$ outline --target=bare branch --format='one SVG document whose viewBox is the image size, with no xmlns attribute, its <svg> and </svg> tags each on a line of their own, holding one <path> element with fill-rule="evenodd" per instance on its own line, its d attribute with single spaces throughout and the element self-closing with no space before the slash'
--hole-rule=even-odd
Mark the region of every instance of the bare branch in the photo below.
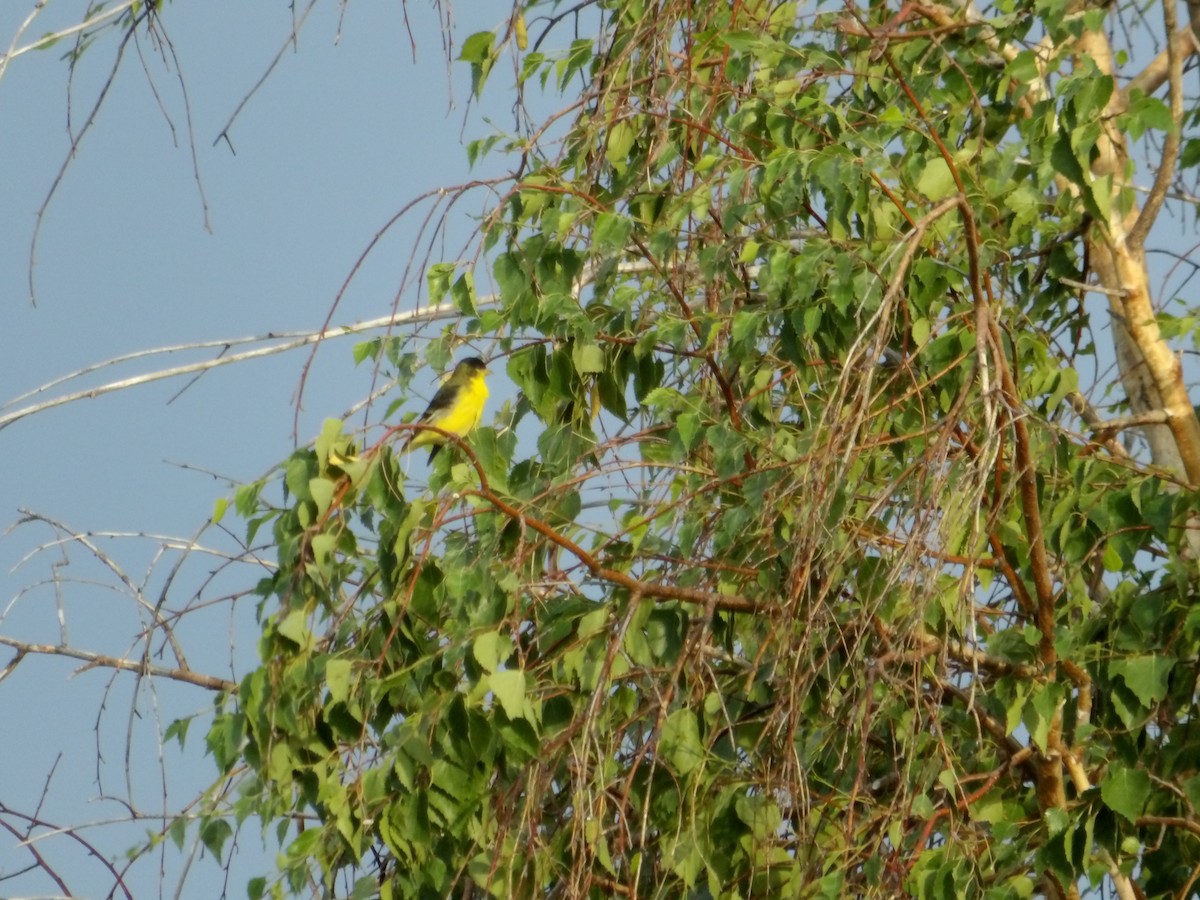
<svg viewBox="0 0 1200 900">
<path fill-rule="evenodd" d="M 1100 421 L 1096 423 L 1089 423 L 1098 435 L 1111 436 L 1120 431 L 1147 425 L 1167 424 L 1170 420 L 1169 412 L 1160 409 L 1147 412 Z"/>
<path fill-rule="evenodd" d="M 298 19 L 294 19 L 293 28 L 260 78 L 243 97 L 213 142 L 214 145 L 224 139 L 234 154 L 232 143 L 229 137 L 229 132 L 234 122 L 251 99 L 263 85 L 280 62 L 289 45 L 294 47 L 297 34 L 316 4 L 317 0 L 311 0 Z M 293 4 L 293 13 L 295 8 Z"/>
<path fill-rule="evenodd" d="M 1123 297 L 1127 292 L 1121 289 L 1113 289 L 1100 285 L 1092 284 L 1060 276 L 1057 280 L 1066 286 L 1092 293 L 1097 293 L 1112 297 Z"/>
<path fill-rule="evenodd" d="M 76 671 L 81 672 L 91 668 L 108 668 L 133 672 L 146 676 L 164 678 L 217 691 L 236 693 L 237 687 L 235 682 L 201 673 L 185 668 L 173 668 L 150 665 L 141 662 L 78 649 L 66 646 L 31 643 L 0 635 L 0 644 L 10 647 L 20 655 L 37 654 L 63 657 L 81 660 L 86 664 Z M 12 671 L 10 666 L 4 671 Z"/>
<path fill-rule="evenodd" d="M 418 321 L 431 321 L 459 315 L 458 308 L 449 302 L 417 311 L 400 313 L 369 320 L 353 325 L 339 326 L 321 331 L 299 332 L 289 339 L 281 340 L 273 333 L 257 337 L 240 338 L 164 348 L 120 357 L 87 367 L 53 381 L 18 399 L 42 393 L 54 385 L 63 383 L 90 372 L 135 358 L 190 349 L 276 341 L 268 346 L 230 355 L 219 355 L 212 359 L 154 371 L 67 394 L 20 408 L 0 416 L 0 429 L 31 415 L 81 400 L 89 399 L 133 387 L 182 376 L 200 373 L 224 366 L 283 353 L 334 338 L 365 333 Z M 10 401 L 0 407 L 11 406 L 14 401 Z"/>
<path fill-rule="evenodd" d="M 1190 56 L 1198 52 L 1197 42 L 1190 26 L 1185 26 L 1175 31 L 1173 40 L 1169 46 L 1165 48 L 1139 73 L 1122 89 L 1126 98 L 1136 89 L 1147 95 L 1153 94 L 1169 78 L 1171 53 Z"/>
</svg>

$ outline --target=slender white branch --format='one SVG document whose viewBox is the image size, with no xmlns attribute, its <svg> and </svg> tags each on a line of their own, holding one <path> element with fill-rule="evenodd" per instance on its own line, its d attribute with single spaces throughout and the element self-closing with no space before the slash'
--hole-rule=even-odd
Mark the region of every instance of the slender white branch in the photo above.
<svg viewBox="0 0 1200 900">
<path fill-rule="evenodd" d="M 1057 280 L 1066 286 L 1089 292 L 1103 294 L 1109 296 L 1124 298 L 1128 292 L 1124 290 L 1107 288 L 1101 285 L 1087 283 L 1065 277 L 1060 276 Z"/>
<path fill-rule="evenodd" d="M 296 339 L 311 336 L 314 332 L 306 330 L 291 332 L 272 332 L 265 335 L 258 335 L 229 339 L 218 339 L 139 350 L 110 358 L 101 362 L 90 365 L 54 379 L 0 404 L 0 410 L 4 410 L 37 396 L 65 383 L 103 369 L 152 356 L 217 348 L 226 349 L 236 346 L 274 340 Z"/>
<path fill-rule="evenodd" d="M 111 8 L 99 10 L 93 15 L 74 25 L 56 32 L 49 33 L 23 46 L 17 46 L 21 38 L 46 5 L 47 0 L 38 0 L 29 15 L 17 30 L 13 37 L 7 52 L 0 56 L 0 79 L 2 79 L 10 61 L 31 51 L 45 48 L 64 38 L 98 25 L 121 15 L 135 5 L 140 0 L 123 0 Z"/>
<path fill-rule="evenodd" d="M 56 385 L 123 361 L 159 354 L 208 347 L 221 347 L 270 341 L 275 343 L 242 352 L 144 373 L 90 388 L 76 391 L 24 406 L 0 415 L 0 429 L 31 415 L 81 400 L 93 398 L 125 389 L 181 376 L 202 373 L 215 368 L 283 353 L 335 338 L 395 327 L 404 324 L 433 321 L 461 314 L 458 307 L 450 302 L 414 311 L 394 314 L 350 325 L 339 326 L 321 331 L 299 332 L 281 340 L 279 335 L 270 334 L 259 337 L 246 337 L 152 350 L 108 360 L 59 378 L 16 399 L 0 405 L 0 409 L 6 409 L 25 399 L 42 393 Z M 483 298 L 476 305 L 481 308 L 495 302 L 494 298 Z"/>
<path fill-rule="evenodd" d="M 437 321 L 462 315 L 455 303 L 442 303 L 416 310 L 395 313 L 353 324 L 318 330 L 287 332 L 272 332 L 262 335 L 210 340 L 138 351 L 110 358 L 56 378 L 32 390 L 0 403 L 0 411 L 9 410 L 0 415 L 0 430 L 26 417 L 77 401 L 89 399 L 133 387 L 182 376 L 200 374 L 212 369 L 287 352 L 336 338 L 395 328 L 399 326 Z M 20 406 L 25 402 L 81 377 L 116 365 L 160 355 L 219 348 L 222 354 L 210 359 L 152 371 Z M 652 264 L 643 259 L 619 264 L 616 270 L 623 275 L 635 275 L 654 271 Z M 580 276 L 576 293 L 595 278 L 595 268 L 588 266 Z M 487 295 L 476 299 L 476 308 L 480 310 L 495 306 L 498 302 L 496 295 Z M 226 355 L 222 352 L 231 347 L 269 342 L 266 346 Z M 753 266 L 747 269 L 748 277 L 757 277 L 759 267 Z"/>
</svg>

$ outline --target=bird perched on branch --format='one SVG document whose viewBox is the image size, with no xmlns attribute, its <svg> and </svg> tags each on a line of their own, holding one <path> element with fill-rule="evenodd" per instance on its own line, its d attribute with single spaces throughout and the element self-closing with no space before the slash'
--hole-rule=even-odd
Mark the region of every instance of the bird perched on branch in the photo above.
<svg viewBox="0 0 1200 900">
<path fill-rule="evenodd" d="M 480 423 L 485 402 L 489 393 L 484 377 L 490 372 L 479 357 L 470 357 L 459 362 L 451 374 L 436 393 L 416 424 L 433 426 L 463 438 Z M 431 447 L 429 458 L 430 463 L 448 440 L 445 436 L 432 430 L 417 429 L 401 448 L 401 454 L 426 446 Z"/>
</svg>

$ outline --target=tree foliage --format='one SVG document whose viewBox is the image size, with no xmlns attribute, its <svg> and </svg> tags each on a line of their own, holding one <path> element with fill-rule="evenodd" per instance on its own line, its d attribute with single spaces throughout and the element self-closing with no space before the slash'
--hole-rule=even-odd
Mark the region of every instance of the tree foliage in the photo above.
<svg viewBox="0 0 1200 900">
<path fill-rule="evenodd" d="M 1165 895 L 1192 882 L 1200 830 L 1192 710 L 1200 627 L 1182 532 L 1194 503 L 1185 472 L 1155 471 L 1111 438 L 1079 431 L 1097 351 L 1082 295 L 1096 242 L 1120 259 L 1126 214 L 1144 215 L 1123 169 L 1100 166 L 1126 140 L 1159 136 L 1178 145 L 1180 118 L 1149 93 L 1120 88 L 1116 74 L 1079 50 L 1102 37 L 1108 11 L 1080 9 L 1057 20 L 1049 8 L 1010 4 L 983 17 L 940 8 L 798 10 L 794 4 L 624 4 L 604 6 L 601 32 L 554 53 L 515 46 L 520 85 L 552 86 L 577 99 L 559 140 L 505 136 L 522 166 L 485 228 L 480 265 L 430 282 L 459 299 L 465 317 L 447 335 L 496 340 L 520 399 L 421 489 L 404 488 L 388 434 L 355 456 L 337 426 L 287 463 L 287 505 L 240 504 L 255 526 L 272 526 L 280 567 L 264 584 L 262 667 L 247 676 L 209 737 L 219 765 L 253 770 L 237 809 L 273 820 L 303 812 L 318 821 L 290 842 L 282 878 L 293 888 L 353 872 L 385 897 L 458 895 L 468 883 L 493 896 L 985 895 L 1071 895 L 1090 883 Z M 471 37 L 462 48 L 480 92 L 512 33 Z M 479 313 L 472 306 L 472 276 L 494 283 L 494 299 Z M 370 348 L 407 371 L 403 338 Z"/>
<path fill-rule="evenodd" d="M 424 362 L 444 370 L 461 342 L 491 343 L 491 367 L 517 394 L 415 480 L 392 449 L 411 425 L 378 403 L 361 429 L 334 419 L 273 478 L 240 489 L 234 504 L 253 541 L 269 534 L 277 565 L 257 586 L 261 665 L 223 692 L 206 746 L 223 775 L 197 828 L 217 855 L 237 828 L 260 822 L 281 841 L 280 870 L 251 883 L 250 894 L 422 897 L 1072 896 L 1108 889 L 1123 897 L 1188 897 L 1200 877 L 1200 738 L 1194 727 L 1200 636 L 1192 542 L 1200 447 L 1187 376 L 1167 338 L 1194 338 L 1190 306 L 1152 293 L 1145 246 L 1163 204 L 1200 161 L 1181 74 L 1196 45 L 1165 3 L 1162 54 L 1133 66 L 1141 46 L 1117 46 L 1123 8 L 1050 3 L 868 5 L 614 0 L 574 9 L 543 2 L 515 8 L 507 27 L 462 42 L 479 103 L 490 103 L 504 59 L 516 62 L 517 126 L 469 145 L 469 158 L 508 152 L 515 159 L 469 265 L 430 266 L 429 294 L 458 312 L 423 358 L 401 334 L 366 342 L 357 352 L 407 389 Z M 529 111 L 549 92 L 569 105 L 541 121 Z"/>
</svg>

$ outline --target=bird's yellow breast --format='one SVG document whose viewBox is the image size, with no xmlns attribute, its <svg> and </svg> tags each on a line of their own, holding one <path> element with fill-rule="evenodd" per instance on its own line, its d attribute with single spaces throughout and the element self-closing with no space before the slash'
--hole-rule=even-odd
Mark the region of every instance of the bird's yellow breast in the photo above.
<svg viewBox="0 0 1200 900">
<path fill-rule="evenodd" d="M 460 435 L 465 435 L 475 428 L 481 420 L 485 403 L 489 393 L 484 376 L 481 372 L 473 376 L 468 384 L 463 387 L 459 396 L 452 405 L 443 415 L 434 417 L 429 423 L 442 429 Z"/>
</svg>

